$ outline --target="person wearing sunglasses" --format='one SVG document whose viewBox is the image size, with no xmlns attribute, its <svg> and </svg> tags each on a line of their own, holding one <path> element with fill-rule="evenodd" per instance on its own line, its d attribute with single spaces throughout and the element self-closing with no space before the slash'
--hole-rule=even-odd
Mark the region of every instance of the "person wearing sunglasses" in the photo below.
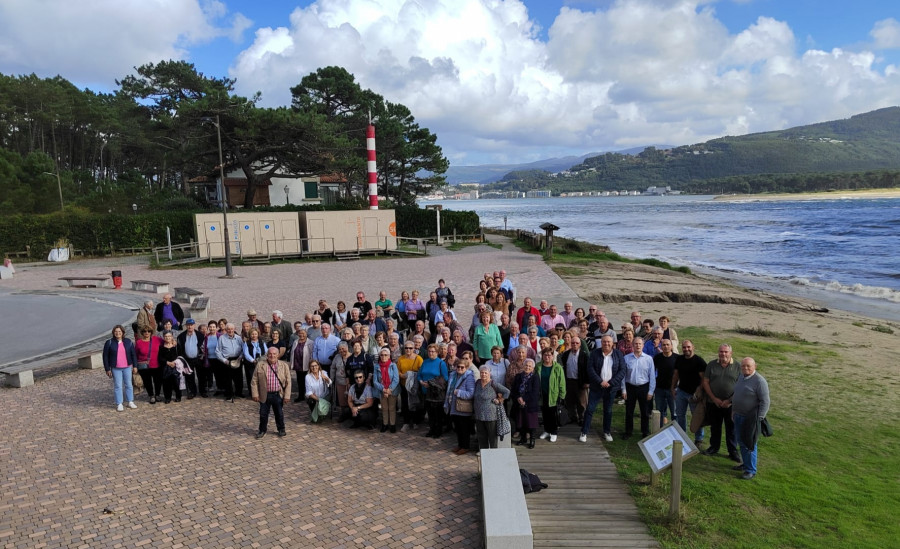
<svg viewBox="0 0 900 549">
<path fill-rule="evenodd" d="M 463 455 L 469 452 L 472 427 L 473 405 L 475 378 L 469 367 L 469 355 L 467 354 L 457 361 L 453 372 L 450 376 L 444 407 L 444 412 L 452 421 L 457 437 L 457 447 L 452 450 L 458 455 Z"/>
<path fill-rule="evenodd" d="M 418 385 L 416 378 L 423 362 L 422 358 L 416 351 L 414 342 L 408 341 L 403 344 L 403 352 L 396 361 L 400 376 L 400 391 L 403 420 L 402 432 L 406 432 L 411 428 L 415 428 L 422 418 L 422 409 L 420 395 L 415 389 Z"/>
<path fill-rule="evenodd" d="M 357 428 L 364 427 L 371 430 L 374 426 L 375 420 L 374 401 L 371 388 L 365 381 L 365 376 L 362 371 L 357 370 L 353 372 L 352 376 L 353 382 L 348 391 L 348 401 L 352 422 L 349 428 Z"/>
</svg>

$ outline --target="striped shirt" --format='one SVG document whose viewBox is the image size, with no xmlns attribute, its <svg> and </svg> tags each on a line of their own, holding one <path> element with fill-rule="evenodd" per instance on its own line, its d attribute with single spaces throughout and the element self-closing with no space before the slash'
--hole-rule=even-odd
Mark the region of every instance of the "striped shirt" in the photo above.
<svg viewBox="0 0 900 549">
<path fill-rule="evenodd" d="M 273 365 L 266 360 L 265 365 L 267 373 L 267 392 L 278 392 L 281 388 L 280 382 L 277 377 L 277 363 Z"/>
</svg>

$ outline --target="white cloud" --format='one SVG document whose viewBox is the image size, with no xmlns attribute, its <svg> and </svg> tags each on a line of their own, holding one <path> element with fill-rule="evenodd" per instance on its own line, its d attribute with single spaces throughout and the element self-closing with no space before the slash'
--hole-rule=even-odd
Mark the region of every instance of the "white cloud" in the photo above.
<svg viewBox="0 0 900 549">
<path fill-rule="evenodd" d="M 900 48 L 900 22 L 893 18 L 889 18 L 876 22 L 869 34 L 874 40 L 874 47 L 877 49 L 896 49 Z"/>
<path fill-rule="evenodd" d="M 517 0 L 435 0 L 427 3 L 408 0 L 321 0 L 291 13 L 290 28 L 258 29 L 254 43 L 238 57 L 231 71 L 242 94 L 261 90 L 267 104 L 288 104 L 290 87 L 321 66 L 338 65 L 347 68 L 363 86 L 410 107 L 420 123 L 434 130 L 451 161 L 460 163 L 533 159 L 562 152 L 597 150 L 655 143 L 691 143 L 722 135 L 769 130 L 840 117 L 900 103 L 900 76 L 895 66 L 878 73 L 870 52 L 808 50 L 800 53 L 789 24 L 764 16 L 738 34 L 731 34 L 716 17 L 713 3 L 702 0 L 633 0 L 601 1 L 587 11 L 564 6 L 542 41 L 523 4 Z M 882 44 L 895 21 L 876 24 Z"/>
<path fill-rule="evenodd" d="M 237 41 L 252 22 L 240 13 L 228 19 L 227 6 L 218 0 L 94 0 L 90 2 L 74 2 L 66 0 L 4 0 L 0 5 L 0 72 L 8 74 L 36 73 L 41 76 L 60 74 L 68 79 L 108 86 L 116 79 L 129 74 L 134 66 L 172 58 L 178 59 L 187 58 L 189 46 L 205 43 L 222 35 Z"/>
</svg>

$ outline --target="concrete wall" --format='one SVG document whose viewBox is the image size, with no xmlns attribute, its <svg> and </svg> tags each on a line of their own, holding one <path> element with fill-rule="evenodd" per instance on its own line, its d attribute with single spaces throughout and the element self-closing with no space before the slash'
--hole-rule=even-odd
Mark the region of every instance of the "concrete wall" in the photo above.
<svg viewBox="0 0 900 549">
<path fill-rule="evenodd" d="M 395 214 L 394 210 L 350 210 L 348 211 L 318 211 L 300 212 L 300 233 L 302 238 L 308 238 L 306 251 L 318 252 L 397 249 Z"/>
<path fill-rule="evenodd" d="M 397 248 L 395 214 L 393 210 L 363 210 L 308 212 L 246 212 L 236 210 L 228 213 L 228 227 L 223 227 L 223 217 L 221 213 L 195 214 L 195 227 L 200 258 L 224 258 L 223 231 L 226 235 L 233 257 L 254 256 L 308 252 L 321 253 L 393 249 Z"/>
</svg>

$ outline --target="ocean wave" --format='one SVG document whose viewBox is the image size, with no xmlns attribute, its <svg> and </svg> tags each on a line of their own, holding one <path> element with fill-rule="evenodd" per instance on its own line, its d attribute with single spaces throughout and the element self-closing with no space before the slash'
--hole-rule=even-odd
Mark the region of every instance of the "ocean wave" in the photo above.
<svg viewBox="0 0 900 549">
<path fill-rule="evenodd" d="M 816 288 L 873 299 L 884 300 L 895 303 L 900 303 L 900 291 L 885 287 L 865 285 L 858 283 L 847 285 L 841 283 L 837 281 L 821 282 L 815 282 L 803 277 L 795 277 L 788 280 L 791 284 Z"/>
</svg>

